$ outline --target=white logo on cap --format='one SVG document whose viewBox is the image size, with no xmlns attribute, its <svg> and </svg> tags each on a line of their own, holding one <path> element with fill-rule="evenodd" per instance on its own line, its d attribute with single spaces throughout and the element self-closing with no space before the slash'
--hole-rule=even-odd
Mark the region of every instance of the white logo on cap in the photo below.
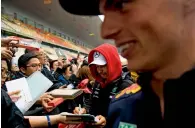
<svg viewBox="0 0 195 128">
<path fill-rule="evenodd" d="M 99 52 L 95 52 L 94 54 L 94 58 L 98 58 L 100 55 L 100 53 Z"/>
<path fill-rule="evenodd" d="M 101 65 L 105 65 L 107 63 L 104 56 L 99 52 L 94 52 L 93 57 L 93 61 L 89 64 L 92 65 L 90 64 Z"/>
</svg>

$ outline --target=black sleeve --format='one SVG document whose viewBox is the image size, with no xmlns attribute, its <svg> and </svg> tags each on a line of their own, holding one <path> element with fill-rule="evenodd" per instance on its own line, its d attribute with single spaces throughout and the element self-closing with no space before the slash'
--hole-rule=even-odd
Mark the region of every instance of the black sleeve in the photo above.
<svg viewBox="0 0 195 128">
<path fill-rule="evenodd" d="M 13 101 L 12 103 L 12 101 L 8 95 L 5 91 L 1 89 L 1 113 L 2 111 L 1 116 L 2 117 L 1 120 L 2 125 L 1 123 L 2 128 L 30 128 L 30 125 L 29 120 L 24 119 L 23 115 L 17 107 Z"/>
<path fill-rule="evenodd" d="M 91 94 L 84 96 L 84 108 L 86 109 L 87 113 L 94 115 L 94 110 L 95 112 L 94 107 L 93 101 L 94 103 L 93 98 L 95 89 L 99 87 L 99 84 L 96 80 L 95 82 L 92 90 L 92 94 Z"/>
<path fill-rule="evenodd" d="M 92 103 L 91 94 L 86 95 L 88 94 L 84 95 L 83 100 L 84 108 L 86 109 L 87 113 L 92 114 L 93 112 L 92 107 Z"/>
</svg>

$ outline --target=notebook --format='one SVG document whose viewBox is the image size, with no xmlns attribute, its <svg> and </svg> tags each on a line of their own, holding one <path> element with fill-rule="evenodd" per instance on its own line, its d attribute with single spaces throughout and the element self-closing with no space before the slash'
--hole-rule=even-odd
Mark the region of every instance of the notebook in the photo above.
<svg viewBox="0 0 195 128">
<path fill-rule="evenodd" d="M 67 122 L 70 123 L 76 123 L 85 122 L 94 123 L 99 121 L 95 118 L 95 116 L 94 115 L 86 114 L 74 114 L 70 113 L 64 112 L 59 115 L 66 116 Z"/>
<path fill-rule="evenodd" d="M 37 71 L 27 78 L 22 78 L 6 82 L 6 86 L 8 90 L 8 92 L 17 91 L 15 90 L 19 90 L 21 91 L 19 95 L 22 97 L 16 102 L 15 103 L 16 105 L 20 110 L 23 114 L 27 111 L 28 111 L 31 106 L 38 100 L 40 96 L 48 90 L 53 84 L 49 79 L 44 76 L 41 72 Z"/>
<path fill-rule="evenodd" d="M 79 89 L 56 89 L 48 93 L 50 94 L 54 97 L 63 97 L 65 99 L 74 99 L 83 93 L 83 91 Z"/>
</svg>

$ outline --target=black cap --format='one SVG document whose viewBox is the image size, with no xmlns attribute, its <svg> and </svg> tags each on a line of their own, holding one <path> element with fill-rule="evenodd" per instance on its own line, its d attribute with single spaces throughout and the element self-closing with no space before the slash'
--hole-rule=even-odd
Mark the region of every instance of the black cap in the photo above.
<svg viewBox="0 0 195 128">
<path fill-rule="evenodd" d="M 18 62 L 18 66 L 19 68 L 23 67 L 27 67 L 26 66 L 29 60 L 33 58 L 37 58 L 37 55 L 32 52 L 24 54 L 23 55 L 19 57 Z"/>
<path fill-rule="evenodd" d="M 64 8 L 63 9 L 70 13 L 78 15 L 101 15 L 100 11 L 99 10 L 99 0 L 59 0 L 60 5 Z"/>
</svg>

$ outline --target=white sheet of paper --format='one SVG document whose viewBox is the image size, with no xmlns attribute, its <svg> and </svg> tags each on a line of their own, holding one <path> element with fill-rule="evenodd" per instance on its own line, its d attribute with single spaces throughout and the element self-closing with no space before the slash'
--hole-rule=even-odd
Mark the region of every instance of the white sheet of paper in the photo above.
<svg viewBox="0 0 195 128">
<path fill-rule="evenodd" d="M 49 79 L 44 76 L 41 72 L 37 71 L 27 78 L 23 78 L 23 80 L 18 79 L 13 81 L 6 82 L 6 85 L 9 92 L 12 91 L 16 90 L 20 90 L 23 89 L 25 93 L 25 96 L 22 97 L 15 103 L 16 105 L 20 110 L 23 114 L 27 111 L 28 111 L 31 106 L 38 100 L 40 96 L 48 90 L 53 84 Z M 30 99 L 31 100 L 26 100 L 26 99 Z M 24 85 L 26 87 L 23 87 Z M 11 82 L 11 86 L 10 83 L 10 82 Z M 21 86 L 22 84 L 23 86 Z"/>
<path fill-rule="evenodd" d="M 16 102 L 15 103 L 16 105 L 21 111 L 25 109 L 25 105 L 32 101 L 33 100 L 31 95 L 30 91 L 26 78 L 23 77 L 23 78 L 18 79 L 6 82 L 6 86 L 9 93 L 10 92 L 20 90 L 19 96 L 20 94 L 21 98 Z"/>
<path fill-rule="evenodd" d="M 66 87 L 69 89 L 73 89 L 74 87 L 74 85 L 73 84 L 70 84 Z"/>
<path fill-rule="evenodd" d="M 30 90 L 31 94 L 33 99 L 37 99 L 38 98 L 50 88 L 53 84 L 48 78 L 44 76 L 41 72 L 38 71 L 32 74 L 32 75 L 27 78 L 27 80 Z"/>
</svg>

